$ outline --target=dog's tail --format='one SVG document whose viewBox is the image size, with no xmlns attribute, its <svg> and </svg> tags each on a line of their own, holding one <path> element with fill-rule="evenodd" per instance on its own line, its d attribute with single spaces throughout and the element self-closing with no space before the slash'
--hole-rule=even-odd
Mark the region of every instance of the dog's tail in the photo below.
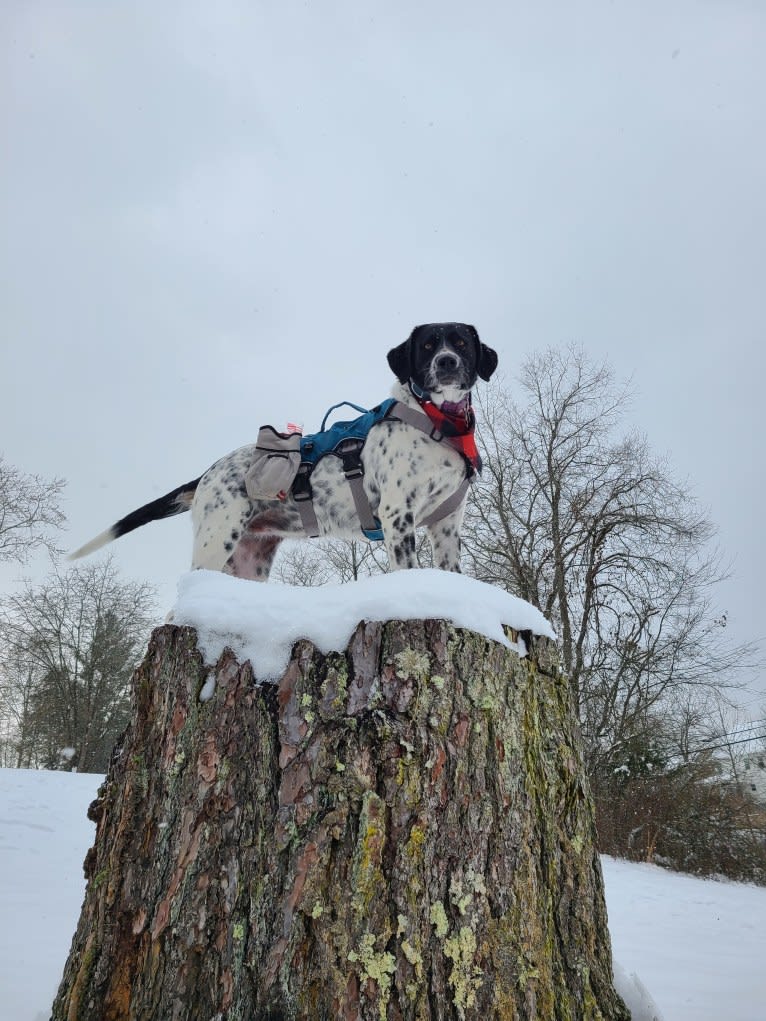
<svg viewBox="0 0 766 1021">
<path fill-rule="evenodd" d="M 162 497 L 149 503 L 127 515 L 109 528 L 69 555 L 70 560 L 78 559 L 92 553 L 110 542 L 147 523 L 185 512 L 189 510 L 196 490 L 201 478 L 200 478 L 179 487 Z"/>
</svg>

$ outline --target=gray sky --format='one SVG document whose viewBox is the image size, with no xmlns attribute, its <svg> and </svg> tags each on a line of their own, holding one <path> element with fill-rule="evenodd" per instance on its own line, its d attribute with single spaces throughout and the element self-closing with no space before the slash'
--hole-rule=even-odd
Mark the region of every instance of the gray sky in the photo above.
<svg viewBox="0 0 766 1021">
<path fill-rule="evenodd" d="M 364 2 L 37 2 L 5 0 L 0 10 L 2 64 L 0 446 L 9 461 L 27 471 L 67 477 L 68 545 L 77 546 L 121 516 L 197 475 L 222 454 L 253 439 L 260 423 L 296 420 L 315 430 L 327 405 L 344 398 L 369 406 L 388 394 L 391 381 L 384 354 L 420 321 L 473 321 L 509 376 L 526 352 L 575 341 L 635 382 L 634 420 L 708 508 L 735 573 L 719 594 L 734 639 L 764 638 L 762 583 L 766 567 L 759 512 L 764 499 L 763 411 L 766 200 L 766 7 L 758 0 L 647 2 Z M 191 553 L 189 520 L 176 519 L 145 528 L 111 546 L 124 573 L 156 582 L 166 604 Z M 18 572 L 6 569 L 0 582 L 7 591 Z"/>
</svg>

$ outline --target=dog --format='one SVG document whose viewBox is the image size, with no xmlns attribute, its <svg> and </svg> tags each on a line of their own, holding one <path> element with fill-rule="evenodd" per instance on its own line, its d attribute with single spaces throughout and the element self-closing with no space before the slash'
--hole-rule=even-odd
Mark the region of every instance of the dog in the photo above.
<svg viewBox="0 0 766 1021">
<path fill-rule="evenodd" d="M 460 535 L 466 496 L 459 500 L 459 489 L 479 463 L 472 437 L 473 416 L 469 395 L 478 378 L 489 380 L 499 362 L 495 351 L 481 342 L 475 327 L 460 322 L 417 325 L 406 341 L 388 352 L 388 362 L 397 379 L 392 395 L 404 406 L 448 419 L 470 422 L 464 451 L 439 441 L 444 434 L 440 426 L 427 431 L 395 418 L 386 418 L 371 428 L 361 453 L 364 492 L 379 521 L 392 569 L 417 568 L 415 529 L 439 506 L 460 501 L 443 517 L 426 525 L 433 552 L 434 567 L 453 572 L 460 572 Z M 192 569 L 213 569 L 244 579 L 267 581 L 279 544 L 286 538 L 301 538 L 307 535 L 295 498 L 288 493 L 284 499 L 251 500 L 244 483 L 256 450 L 252 443 L 221 458 L 201 476 L 131 513 L 72 554 L 74 560 L 149 522 L 191 510 L 194 535 Z M 338 456 L 326 456 L 316 465 L 311 476 L 313 505 L 321 536 L 359 538 L 359 517 Z"/>
</svg>

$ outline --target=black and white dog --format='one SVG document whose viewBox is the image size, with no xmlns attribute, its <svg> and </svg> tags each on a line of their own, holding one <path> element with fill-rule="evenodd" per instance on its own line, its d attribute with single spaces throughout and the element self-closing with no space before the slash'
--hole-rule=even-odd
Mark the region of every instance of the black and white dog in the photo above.
<svg viewBox="0 0 766 1021">
<path fill-rule="evenodd" d="M 387 552 L 393 568 L 416 568 L 415 528 L 460 487 L 476 462 L 470 392 L 478 377 L 488 380 L 497 366 L 497 353 L 482 343 L 474 326 L 458 323 L 418 325 L 406 341 L 388 353 L 388 363 L 398 379 L 392 395 L 403 404 L 442 419 L 470 422 L 464 450 L 435 440 L 442 434 L 436 427 L 431 435 L 400 420 L 386 418 L 371 428 L 361 455 L 365 494 L 382 527 Z M 200 477 L 135 511 L 71 555 L 76 559 L 148 522 L 192 510 L 194 536 L 192 567 L 219 570 L 241 578 L 266 581 L 281 540 L 306 536 L 299 510 L 291 494 L 284 500 L 250 500 L 244 480 L 255 454 L 254 443 L 223 456 Z M 323 457 L 310 476 L 314 508 L 321 536 L 354 538 L 360 535 L 359 517 L 338 457 Z M 459 572 L 460 533 L 466 497 L 441 520 L 427 525 L 436 567 Z"/>
</svg>

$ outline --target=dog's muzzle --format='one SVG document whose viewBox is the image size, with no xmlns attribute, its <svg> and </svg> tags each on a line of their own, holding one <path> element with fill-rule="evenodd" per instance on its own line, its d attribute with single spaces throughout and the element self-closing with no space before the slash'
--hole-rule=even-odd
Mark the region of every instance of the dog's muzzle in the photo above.
<svg viewBox="0 0 766 1021">
<path fill-rule="evenodd" d="M 465 369 L 461 357 L 449 351 L 442 351 L 435 356 L 431 363 L 427 377 L 427 382 L 430 388 L 437 386 L 466 386 L 467 382 Z"/>
</svg>

